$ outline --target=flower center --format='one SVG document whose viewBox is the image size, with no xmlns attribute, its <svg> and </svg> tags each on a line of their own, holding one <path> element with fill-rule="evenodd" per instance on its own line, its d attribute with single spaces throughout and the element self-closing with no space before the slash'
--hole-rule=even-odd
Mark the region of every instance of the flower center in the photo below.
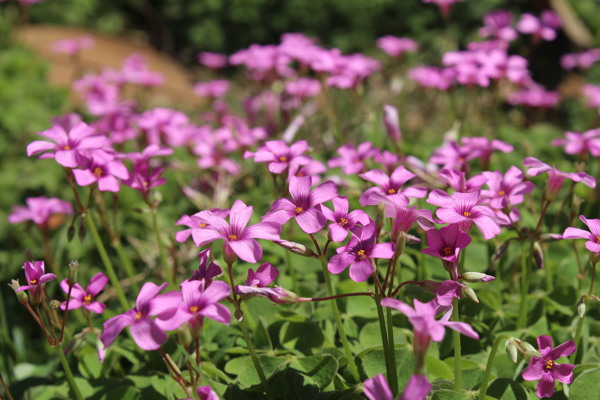
<svg viewBox="0 0 600 400">
<path fill-rule="evenodd" d="M 231 234 L 228 236 L 229 240 L 232 240 L 233 241 L 238 239 L 237 235 L 233 234 Z"/>
<path fill-rule="evenodd" d="M 453 249 L 449 246 L 446 246 L 446 247 L 442 249 L 441 254 L 445 257 L 449 257 L 453 255 L 454 253 Z"/>
<path fill-rule="evenodd" d="M 196 312 L 198 311 L 198 306 L 191 306 L 189 309 L 190 311 L 195 313 Z"/>
<path fill-rule="evenodd" d="M 600 235 L 596 236 L 596 241 L 599 242 L 600 242 Z"/>
<path fill-rule="evenodd" d="M 97 178 L 101 178 L 103 175 L 103 171 L 100 167 L 96 167 L 93 172 L 93 173 Z"/>
<path fill-rule="evenodd" d="M 506 194 L 507 193 L 503 190 L 500 190 L 498 193 L 499 196 L 505 196 Z"/>
<path fill-rule="evenodd" d="M 70 146 L 66 145 L 63 147 L 63 150 L 69 150 L 72 148 Z"/>
<path fill-rule="evenodd" d="M 287 162 L 287 157 L 285 156 L 280 156 L 279 159 L 280 162 Z"/>
<path fill-rule="evenodd" d="M 554 361 L 552 360 L 546 360 L 545 363 L 544 369 L 549 371 L 553 369 L 554 363 Z"/>
<path fill-rule="evenodd" d="M 203 228 L 207 226 L 207 224 L 205 223 L 200 223 L 199 226 L 201 228 Z"/>
<path fill-rule="evenodd" d="M 295 211 L 297 215 L 298 214 L 299 214 L 303 212 L 303 208 L 301 207 L 296 207 Z"/>
<path fill-rule="evenodd" d="M 396 192 L 396 190 L 392 188 L 389 188 L 387 192 L 389 193 L 387 194 L 395 194 Z"/>
<path fill-rule="evenodd" d="M 90 304 L 90 303 L 92 299 L 92 295 L 88 294 L 84 297 L 84 303 L 86 304 Z"/>
<path fill-rule="evenodd" d="M 365 250 L 362 249 L 357 251 L 357 255 L 359 259 L 363 260 L 368 257 L 367 256 Z"/>
<path fill-rule="evenodd" d="M 463 215 L 466 217 L 470 217 L 471 215 L 472 214 L 468 211 L 464 211 L 466 212 L 463 212 Z"/>
<path fill-rule="evenodd" d="M 341 217 L 338 223 L 340 224 L 338 225 L 344 226 L 348 224 L 349 223 L 348 219 L 342 217 L 342 219 Z"/>
<path fill-rule="evenodd" d="M 140 320 L 142 318 L 142 314 L 141 312 L 137 312 L 134 317 L 136 320 Z"/>
<path fill-rule="evenodd" d="M 34 279 L 32 279 L 31 281 L 30 279 L 30 284 L 33 285 L 37 284 L 38 281 Z"/>
<path fill-rule="evenodd" d="M 354 161 L 356 163 L 360 163 L 362 160 L 359 158 L 355 158 Z"/>
</svg>

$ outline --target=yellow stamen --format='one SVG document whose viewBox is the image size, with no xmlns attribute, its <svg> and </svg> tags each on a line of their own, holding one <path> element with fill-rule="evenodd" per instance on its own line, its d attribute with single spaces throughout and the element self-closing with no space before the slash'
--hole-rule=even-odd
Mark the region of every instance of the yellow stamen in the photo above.
<svg viewBox="0 0 600 400">
<path fill-rule="evenodd" d="M 30 284 L 33 285 L 37 284 L 38 281 L 34 279 L 32 279 L 31 281 L 30 279 Z"/>
<path fill-rule="evenodd" d="M 365 250 L 361 250 L 363 249 L 357 251 L 357 255 L 359 259 L 364 260 L 364 259 L 368 257 L 367 256 Z"/>
<path fill-rule="evenodd" d="M 387 192 L 389 193 L 387 194 L 395 194 L 396 192 L 396 190 L 392 188 L 389 188 Z"/>
<path fill-rule="evenodd" d="M 70 150 L 71 148 L 71 147 L 67 145 L 63 147 L 63 150 Z"/>
<path fill-rule="evenodd" d="M 90 303 L 92 299 L 92 295 L 89 294 L 84 297 L 84 302 L 85 304 L 89 304 Z"/>
<path fill-rule="evenodd" d="M 96 167 L 94 170 L 93 174 L 98 178 L 101 178 L 103 175 L 103 171 L 100 167 Z"/>
<path fill-rule="evenodd" d="M 466 211 L 462 213 L 464 214 L 463 215 L 466 217 L 470 217 L 471 213 L 467 211 Z"/>
<path fill-rule="evenodd" d="M 199 226 L 201 228 L 203 228 L 207 226 L 207 224 L 205 223 L 200 223 Z"/>
<path fill-rule="evenodd" d="M 500 190 L 498 193 L 499 196 L 505 196 L 506 194 L 507 193 L 503 190 Z"/>
<path fill-rule="evenodd" d="M 297 214 L 299 214 L 303 212 L 303 208 L 301 207 L 296 207 L 296 210 L 295 210 Z"/>
<path fill-rule="evenodd" d="M 190 311 L 195 313 L 196 312 L 198 311 L 198 306 L 191 306 L 189 309 Z"/>
<path fill-rule="evenodd" d="M 347 219 L 342 217 L 339 221 L 339 225 L 344 226 L 348 224 L 350 222 Z"/>
<path fill-rule="evenodd" d="M 546 362 L 545 360 L 545 364 L 544 368 L 547 370 L 552 370 L 554 365 L 554 361 L 552 360 L 547 360 Z"/>
<path fill-rule="evenodd" d="M 281 156 L 280 158 L 279 156 L 279 161 L 281 162 L 285 162 L 287 161 L 287 157 L 283 156 Z"/>
<path fill-rule="evenodd" d="M 236 240 L 238 239 L 237 236 L 238 235 L 232 234 L 228 236 L 229 240 Z"/>
<path fill-rule="evenodd" d="M 141 312 L 137 312 L 134 317 L 137 321 L 138 320 L 142 318 L 142 314 Z"/>
</svg>

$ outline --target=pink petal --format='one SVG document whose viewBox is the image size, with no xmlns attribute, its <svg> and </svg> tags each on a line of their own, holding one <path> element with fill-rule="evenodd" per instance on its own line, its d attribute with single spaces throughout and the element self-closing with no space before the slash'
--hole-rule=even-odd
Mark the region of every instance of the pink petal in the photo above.
<svg viewBox="0 0 600 400">
<path fill-rule="evenodd" d="M 108 347 L 116 338 L 119 334 L 126 326 L 131 325 L 134 321 L 133 315 L 133 311 L 129 311 L 111 318 L 104 322 L 103 327 L 103 331 L 100 338 L 105 347 Z"/>
<path fill-rule="evenodd" d="M 407 304 L 401 301 L 391 298 L 385 298 L 383 299 L 382 299 L 380 304 L 385 307 L 388 307 L 393 308 L 399 311 L 404 314 L 408 317 L 411 317 L 415 315 L 415 312 L 412 307 L 411 307 Z"/>
<path fill-rule="evenodd" d="M 52 150 L 56 149 L 57 148 L 56 144 L 46 141 L 34 141 L 29 144 L 26 149 L 27 153 L 27 156 L 31 156 L 45 151 Z"/>
<path fill-rule="evenodd" d="M 77 154 L 75 150 L 57 150 L 54 157 L 57 162 L 61 165 L 65 167 L 74 168 L 80 166 L 76 154 Z"/>
<path fill-rule="evenodd" d="M 211 304 L 202 310 L 201 314 L 204 316 L 226 325 L 229 325 L 231 318 L 231 313 L 227 307 L 218 303 L 214 303 L 216 304 Z"/>
<path fill-rule="evenodd" d="M 565 357 L 569 356 L 575 352 L 576 346 L 573 340 L 570 340 L 566 342 L 561 344 L 555 348 L 550 351 L 547 355 L 548 358 L 555 360 L 561 357 Z"/>
<path fill-rule="evenodd" d="M 500 233 L 501 229 L 499 225 L 489 216 L 482 215 L 473 219 L 474 222 L 482 233 L 485 239 L 490 239 Z"/>
<path fill-rule="evenodd" d="M 314 206 L 333 199 L 338 195 L 337 187 L 333 181 L 326 181 L 315 188 L 310 192 L 309 197 L 309 205 Z"/>
<path fill-rule="evenodd" d="M 380 186 L 386 186 L 389 184 L 390 180 L 389 176 L 381 170 L 377 169 L 374 169 L 358 175 L 360 177 L 366 180 L 374 183 Z"/>
<path fill-rule="evenodd" d="M 241 259 L 247 262 L 251 263 L 255 263 L 262 258 L 262 248 L 256 240 L 252 239 L 243 239 L 239 240 L 233 240 L 227 242 L 235 254 Z"/>
<path fill-rule="evenodd" d="M 310 191 L 312 178 L 308 176 L 302 177 L 291 176 L 289 182 L 289 191 L 295 203 L 303 202 L 308 199 Z"/>
<path fill-rule="evenodd" d="M 73 173 L 76 181 L 79 186 L 87 186 L 97 181 L 98 179 L 90 170 L 86 169 L 75 169 L 72 171 Z"/>
<path fill-rule="evenodd" d="M 71 310 L 79 308 L 83 306 L 83 302 L 80 300 L 76 298 L 71 298 L 69 301 L 68 306 L 68 310 Z M 65 310 L 66 306 L 66 301 L 60 305 L 61 310 Z"/>
<path fill-rule="evenodd" d="M 555 363 L 551 371 L 553 378 L 563 383 L 570 384 L 573 379 L 573 370 L 575 367 L 575 365 L 569 364 L 557 364 Z"/>
<path fill-rule="evenodd" d="M 108 277 L 101 272 L 99 272 L 91 278 L 89 283 L 86 289 L 88 293 L 94 297 L 102 291 L 108 282 Z"/>
<path fill-rule="evenodd" d="M 233 205 L 231 209 L 230 216 L 230 225 L 234 231 L 240 229 L 238 230 L 243 230 L 247 225 L 252 215 L 253 209 L 251 206 L 246 206 L 244 202 L 240 200 L 236 200 Z"/>
<path fill-rule="evenodd" d="M 373 273 L 374 269 L 371 259 L 367 259 L 355 263 L 350 266 L 349 277 L 356 282 L 363 282 L 367 280 Z"/>
<path fill-rule="evenodd" d="M 310 234 L 314 233 L 322 229 L 326 225 L 327 221 L 325 217 L 321 211 L 315 208 L 311 208 L 302 212 L 295 217 L 298 224 L 303 231 Z"/>
<path fill-rule="evenodd" d="M 110 175 L 109 176 L 105 176 L 99 179 L 98 182 L 98 190 L 103 191 L 118 192 L 120 188 L 120 183 L 114 176 Z"/>
<path fill-rule="evenodd" d="M 156 350 L 161 347 L 163 343 L 167 341 L 167 336 L 156 324 L 153 320 L 147 318 L 143 318 L 130 326 L 130 331 L 134 340 L 139 347 L 144 350 Z"/>
<path fill-rule="evenodd" d="M 527 381 L 531 381 L 540 379 L 544 373 L 544 360 L 540 357 L 532 357 L 528 366 L 523 372 L 522 375 L 523 379 Z"/>
<path fill-rule="evenodd" d="M 479 336 L 477 332 L 475 332 L 471 326 L 463 322 L 449 321 L 443 323 L 445 326 L 458 332 L 464 335 L 472 338 L 478 340 Z"/>
<path fill-rule="evenodd" d="M 374 245 L 369 252 L 369 258 L 391 259 L 393 257 L 395 250 L 395 243 L 379 243 Z"/>
<path fill-rule="evenodd" d="M 393 400 L 393 396 L 384 375 L 378 373 L 374 378 L 368 379 L 364 382 L 363 387 L 364 394 L 366 395 L 369 400 Z"/>
<path fill-rule="evenodd" d="M 338 274 L 342 272 L 354 261 L 354 257 L 348 253 L 341 253 L 343 254 L 338 254 L 331 257 L 328 263 L 328 271 L 334 274 Z"/>
<path fill-rule="evenodd" d="M 219 232 L 213 229 L 209 228 L 202 229 L 192 229 L 191 234 L 194 242 L 196 246 L 200 247 L 219 239 L 224 239 L 223 235 Z M 179 238 L 183 237 L 181 234 Z M 181 233 L 185 231 L 179 232 Z"/>
<path fill-rule="evenodd" d="M 136 302 L 136 307 L 138 312 L 143 312 L 150 301 L 155 297 L 166 287 L 167 287 L 168 283 L 164 283 L 159 286 L 151 282 L 146 282 L 142 287 L 137 297 Z"/>
<path fill-rule="evenodd" d="M 348 234 L 348 230 L 341 227 L 341 226 L 334 222 L 329 225 L 330 232 L 332 241 L 336 242 L 340 242 L 345 240 Z"/>
<path fill-rule="evenodd" d="M 455 203 L 454 199 L 451 196 L 439 189 L 435 189 L 431 191 L 427 200 L 428 203 L 436 205 L 440 207 L 454 207 Z"/>
<path fill-rule="evenodd" d="M 550 397 L 554 394 L 555 388 L 554 379 L 550 373 L 544 373 L 541 378 L 539 382 L 537 387 L 536 394 L 541 398 L 546 397 Z"/>
<path fill-rule="evenodd" d="M 282 224 L 275 222 L 264 221 L 250 226 L 245 230 L 244 238 L 256 239 L 275 240 L 280 240 L 280 235 Z"/>
<path fill-rule="evenodd" d="M 106 305 L 102 303 L 95 301 L 96 302 L 92 302 L 89 304 L 84 304 L 83 307 L 88 310 L 97 314 L 101 314 L 105 311 Z"/>
<path fill-rule="evenodd" d="M 345 196 L 339 196 L 332 199 L 332 200 L 334 207 L 335 212 L 341 214 L 345 215 L 348 214 L 349 208 L 349 202 L 347 197 Z"/>
<path fill-rule="evenodd" d="M 399 400 L 424 400 L 431 389 L 432 385 L 424 375 L 412 375 L 403 392 Z"/>
<path fill-rule="evenodd" d="M 540 335 L 536 340 L 542 356 L 545 357 L 549 356 L 550 352 L 552 351 L 553 345 L 553 340 L 550 336 L 546 335 Z"/>
</svg>

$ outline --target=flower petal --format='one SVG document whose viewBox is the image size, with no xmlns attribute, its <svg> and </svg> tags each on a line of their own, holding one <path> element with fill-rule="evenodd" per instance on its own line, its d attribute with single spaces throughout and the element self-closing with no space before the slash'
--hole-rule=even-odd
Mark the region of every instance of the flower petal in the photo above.
<svg viewBox="0 0 600 400">
<path fill-rule="evenodd" d="M 233 240 L 227 242 L 235 254 L 241 259 L 247 262 L 251 263 L 255 263 L 262 258 L 262 248 L 256 240 L 252 239 L 242 239 L 238 240 Z"/>
<path fill-rule="evenodd" d="M 158 327 L 154 321 L 148 318 L 144 318 L 131 325 L 130 330 L 132 336 L 137 345 L 144 350 L 156 350 L 161 347 L 163 343 L 167 341 L 167 335 Z"/>
<path fill-rule="evenodd" d="M 311 208 L 302 212 L 295 217 L 298 224 L 303 231 L 310 234 L 314 233 L 322 229 L 326 224 L 327 220 L 321 211 L 315 208 Z"/>
</svg>

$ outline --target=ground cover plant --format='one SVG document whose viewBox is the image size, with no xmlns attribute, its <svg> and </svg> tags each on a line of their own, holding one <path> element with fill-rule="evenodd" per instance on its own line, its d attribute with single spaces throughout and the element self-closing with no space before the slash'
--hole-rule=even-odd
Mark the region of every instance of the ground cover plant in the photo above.
<svg viewBox="0 0 600 400">
<path fill-rule="evenodd" d="M 4 398 L 311 399 L 592 399 L 600 392 L 600 357 L 596 266 L 600 258 L 600 189 L 596 186 L 600 170 L 599 87 L 595 79 L 599 48 L 572 49 L 559 59 L 563 74 L 580 83 L 574 91 L 549 89 L 536 81 L 529 62 L 538 49 L 566 35 L 564 15 L 547 8 L 536 14 L 490 8 L 476 31 L 462 33 L 467 40 L 448 35 L 431 50 L 428 42 L 388 35 L 377 40 L 373 54 L 343 53 L 301 33 L 285 33 L 278 43 L 251 46 L 229 55 L 202 51 L 198 56 L 203 78 L 194 88 L 203 105 L 166 104 L 153 95 L 165 80 L 137 53 L 125 58 L 121 68 L 92 70 L 79 63 L 79 53 L 95 45 L 89 36 L 56 42 L 51 51 L 66 53 L 77 67 L 68 101 L 42 85 L 35 89 L 48 100 L 49 115 L 28 135 L 2 138 L 3 186 L 28 188 L 7 194 L 5 267 L 6 284 L 0 297 L 1 385 Z M 0 81 L 17 85 L 22 65 L 33 65 L 31 76 L 43 77 L 31 55 L 16 46 L 0 60 Z M 447 23 L 465 2 L 424 0 Z M 3 115 L 0 122 L 8 133 L 21 122 Z M 34 5 L 21 1 L 21 12 Z"/>
</svg>

